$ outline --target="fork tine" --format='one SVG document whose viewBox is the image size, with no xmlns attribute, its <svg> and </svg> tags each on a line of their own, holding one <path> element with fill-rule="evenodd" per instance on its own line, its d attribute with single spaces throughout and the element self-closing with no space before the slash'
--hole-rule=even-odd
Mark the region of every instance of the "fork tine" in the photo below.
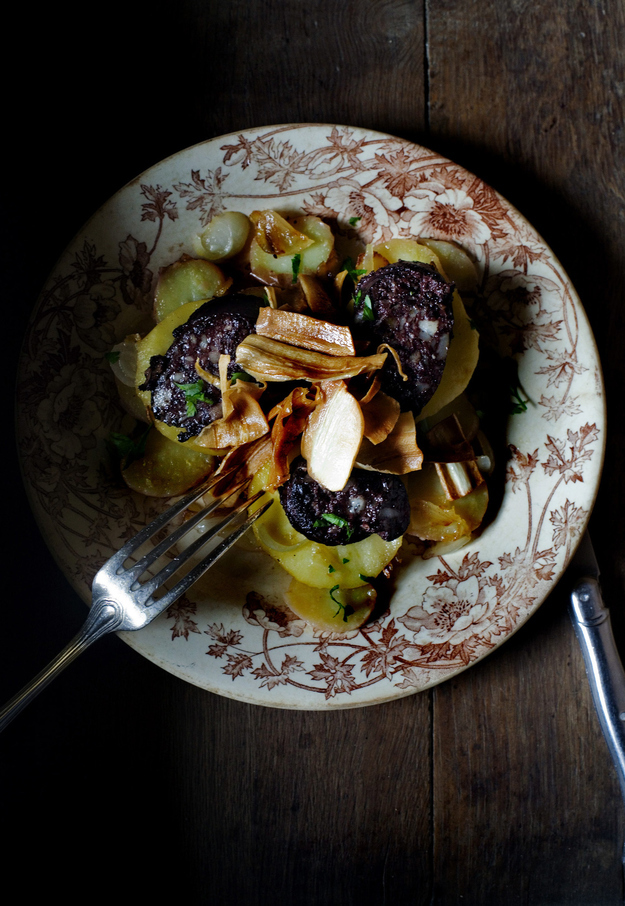
<svg viewBox="0 0 625 906">
<path fill-rule="evenodd" d="M 131 587 L 131 590 L 136 597 L 145 601 L 176 572 L 199 550 L 220 532 L 224 530 L 238 515 L 253 504 L 265 493 L 261 490 L 251 498 L 242 501 L 218 523 L 207 529 L 187 547 L 182 550 L 156 574 L 140 584 L 136 582 L 137 588 Z M 195 526 L 189 524 L 192 520 L 180 527 L 176 540 L 178 540 Z M 203 516 L 203 512 L 197 515 Z"/>
<path fill-rule="evenodd" d="M 132 538 L 123 545 L 109 560 L 106 565 L 111 569 L 117 570 L 122 566 L 126 559 L 172 520 L 214 487 L 217 483 L 235 472 L 236 467 L 229 471 L 217 475 L 213 474 L 207 481 L 199 486 L 186 496 L 180 499 L 141 530 Z M 230 494 L 219 497 L 220 501 Z"/>
<path fill-rule="evenodd" d="M 201 510 L 195 513 L 141 558 L 125 572 L 126 578 L 137 578 L 154 562 L 193 528 L 236 493 L 241 491 L 252 481 L 251 477 L 242 480 Z M 244 505 L 249 505 L 252 500 L 247 500 Z"/>
<path fill-rule="evenodd" d="M 258 518 L 264 514 L 273 503 L 273 499 L 269 501 L 247 516 L 244 522 L 229 535 L 172 588 L 156 601 L 146 606 L 146 613 L 156 616 L 170 606 L 208 570 L 223 554 L 227 552 Z M 235 514 L 231 514 L 219 527 L 221 529 L 233 519 Z M 248 507 L 253 500 L 262 495 L 261 491 L 256 497 L 247 502 Z M 202 541 L 209 540 L 202 537 Z"/>
</svg>

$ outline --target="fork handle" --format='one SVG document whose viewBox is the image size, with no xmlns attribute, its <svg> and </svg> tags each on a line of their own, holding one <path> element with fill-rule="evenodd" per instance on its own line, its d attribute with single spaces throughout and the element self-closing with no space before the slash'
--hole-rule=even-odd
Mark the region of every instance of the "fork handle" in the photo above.
<svg viewBox="0 0 625 906">
<path fill-rule="evenodd" d="M 80 630 L 63 650 L 38 674 L 0 709 L 0 732 L 66 667 L 94 642 L 104 635 L 117 629 L 122 621 L 121 609 L 113 600 L 101 598 L 92 604 L 88 617 Z"/>
</svg>

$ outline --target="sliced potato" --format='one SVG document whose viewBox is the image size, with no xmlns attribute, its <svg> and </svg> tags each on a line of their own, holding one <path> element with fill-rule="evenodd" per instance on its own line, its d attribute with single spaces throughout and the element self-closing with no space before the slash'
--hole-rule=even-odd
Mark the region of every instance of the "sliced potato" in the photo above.
<svg viewBox="0 0 625 906">
<path fill-rule="evenodd" d="M 377 253 L 377 258 L 373 258 L 373 269 L 377 269 L 387 263 L 393 264 L 401 260 L 408 261 L 415 261 L 434 266 L 442 275 L 446 276 L 438 257 L 431 249 L 415 240 L 406 238 L 393 238 L 382 243 L 376 244 L 371 251 L 374 257 Z"/>
<path fill-rule="evenodd" d="M 133 490 L 150 497 L 165 497 L 178 496 L 197 484 L 214 469 L 215 459 L 212 455 L 196 451 L 183 444 L 171 441 L 158 431 L 152 430 L 148 435 L 144 455 L 139 459 L 133 461 L 127 468 L 122 470 L 122 476 L 127 485 Z"/>
<path fill-rule="evenodd" d="M 367 584 L 368 578 L 377 576 L 391 561 L 401 546 L 401 537 L 391 542 L 387 542 L 375 533 L 361 541 L 346 545 L 328 546 L 311 541 L 294 529 L 281 505 L 278 492 L 273 493 L 274 504 L 254 524 L 254 532 L 261 547 L 288 572 L 302 583 L 313 587 L 330 588 L 338 584 L 342 589 L 359 587 Z"/>
<path fill-rule="evenodd" d="M 375 589 L 369 584 L 354 589 L 342 588 L 336 585 L 328 589 L 310 587 L 293 578 L 285 594 L 285 601 L 292 611 L 316 630 L 338 634 L 343 634 L 356 630 L 365 623 L 372 613 L 377 595 Z"/>
<path fill-rule="evenodd" d="M 439 240 L 419 239 L 420 243 L 428 247 L 438 258 L 449 280 L 453 281 L 460 292 L 475 290 L 478 280 L 476 266 L 465 250 L 451 242 Z"/>
<path fill-rule="evenodd" d="M 205 301 L 224 294 L 232 284 L 232 279 L 225 276 L 218 266 L 207 260 L 185 256 L 160 272 L 155 293 L 154 311 L 155 321 L 160 322 L 176 309 L 190 302 Z"/>
<path fill-rule="evenodd" d="M 432 397 L 416 418 L 420 421 L 435 414 L 462 394 L 466 389 L 477 365 L 479 354 L 479 332 L 472 327 L 460 296 L 456 290 L 453 297 L 454 328 L 445 366 L 440 384 Z"/>
<path fill-rule="evenodd" d="M 247 241 L 251 227 L 250 219 L 244 213 L 233 211 L 226 211 L 214 216 L 199 237 L 195 247 L 199 256 L 210 261 L 221 261 L 233 257 L 242 251 Z"/>
</svg>

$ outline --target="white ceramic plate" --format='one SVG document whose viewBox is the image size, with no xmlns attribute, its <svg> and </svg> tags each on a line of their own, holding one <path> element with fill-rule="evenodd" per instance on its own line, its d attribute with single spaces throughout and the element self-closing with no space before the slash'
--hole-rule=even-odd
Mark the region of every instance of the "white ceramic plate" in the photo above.
<svg viewBox="0 0 625 906">
<path fill-rule="evenodd" d="M 605 430 L 603 386 L 597 352 L 583 309 L 564 271 L 542 239 L 512 206 L 475 176 L 427 149 L 390 136 L 342 126 L 305 124 L 260 128 L 220 137 L 183 151 L 151 168 L 116 194 L 86 224 L 61 257 L 40 298 L 26 340 L 20 368 L 18 437 L 32 506 L 53 554 L 80 595 L 89 603 L 92 578 L 101 564 L 164 505 L 129 492 L 115 475 L 106 452 L 106 438 L 124 423 L 105 353 L 136 326 L 139 314 L 148 312 L 157 269 L 192 249 L 192 238 L 212 215 L 228 208 L 249 213 L 255 209 L 299 210 L 329 218 L 345 242 L 407 236 L 455 240 L 477 261 L 482 297 L 504 352 L 516 356 L 522 386 L 531 400 L 526 412 L 509 419 L 506 438 L 510 459 L 497 518 L 468 546 L 441 559 L 412 559 L 401 571 L 388 613 L 347 639 L 315 635 L 282 604 L 281 591 L 288 577 L 263 554 L 236 549 L 177 605 L 143 631 L 122 635 L 132 647 L 173 674 L 218 694 L 269 706 L 302 709 L 333 709 L 378 703 L 422 690 L 467 668 L 505 641 L 541 604 L 564 570 L 590 515 L 601 471 Z"/>
</svg>

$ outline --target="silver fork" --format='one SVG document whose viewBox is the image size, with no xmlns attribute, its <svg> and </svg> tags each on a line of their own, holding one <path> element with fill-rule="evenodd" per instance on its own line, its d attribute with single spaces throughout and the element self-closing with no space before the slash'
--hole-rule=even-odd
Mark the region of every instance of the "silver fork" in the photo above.
<svg viewBox="0 0 625 906">
<path fill-rule="evenodd" d="M 157 598 L 153 597 L 173 575 L 210 540 L 232 523 L 262 495 L 262 491 L 234 506 L 224 519 L 205 531 L 172 558 L 156 575 L 151 575 L 143 582 L 138 581 L 147 569 L 228 499 L 244 489 L 251 479 L 237 483 L 221 495 L 217 494 L 212 502 L 194 514 L 138 560 L 126 567 L 125 562 L 157 533 L 228 476 L 222 473 L 178 501 L 142 530 L 107 561 L 95 576 L 92 586 L 92 604 L 87 618 L 79 632 L 59 654 L 0 710 L 0 732 L 66 667 L 95 641 L 110 632 L 138 630 L 149 624 L 172 604 L 192 585 L 227 551 L 271 505 L 271 501 L 254 511 L 172 587 Z"/>
</svg>

